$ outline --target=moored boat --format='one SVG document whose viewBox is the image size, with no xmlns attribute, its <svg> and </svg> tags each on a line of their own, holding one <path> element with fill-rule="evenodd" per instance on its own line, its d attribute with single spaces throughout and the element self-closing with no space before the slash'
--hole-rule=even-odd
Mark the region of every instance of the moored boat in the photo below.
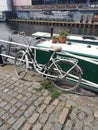
<svg viewBox="0 0 98 130">
<path fill-rule="evenodd" d="M 48 50 L 52 47 L 50 46 L 57 46 L 62 47 L 62 52 L 60 52 L 60 55 L 64 57 L 67 56 L 69 57 L 78 59 L 79 63 L 77 64 L 82 68 L 83 72 L 82 78 L 81 87 L 84 87 L 94 91 L 97 91 L 98 93 L 98 47 L 97 45 L 89 44 L 84 43 L 86 44 L 84 44 L 80 42 L 66 41 L 66 43 L 62 44 L 58 42 L 56 44 L 52 43 L 52 41 L 50 37 L 50 34 L 48 33 L 44 33 L 38 32 L 34 34 L 33 33 L 33 37 L 45 37 L 45 41 L 41 42 L 35 46 L 39 47 L 37 48 L 44 48 Z M 47 63 L 47 61 L 49 57 L 50 53 L 49 51 L 39 50 L 37 52 L 37 58 L 38 62 L 43 63 Z M 12 37 L 13 41 L 17 42 L 21 41 L 20 43 L 22 43 L 22 40 L 23 38 L 18 35 L 13 35 Z M 33 43 L 36 41 L 32 41 Z M 48 41 L 47 39 L 48 37 Z"/>
<path fill-rule="evenodd" d="M 82 68 L 83 72 L 81 86 L 87 88 L 91 90 L 96 91 L 98 92 L 98 77 L 97 79 L 98 75 L 98 46 L 94 45 L 88 46 L 88 44 L 84 44 L 78 43 L 76 44 L 75 42 L 71 42 L 71 43 L 70 45 L 68 40 L 66 43 L 62 44 L 58 43 L 54 45 L 51 40 L 47 40 L 49 41 L 45 41 L 37 45 L 37 46 L 41 48 L 41 47 L 44 48 L 48 48 L 48 49 L 52 47 L 50 46 L 58 46 L 62 47 L 62 50 L 61 55 L 70 57 L 75 58 L 79 60 L 79 63 L 78 63 L 81 68 Z M 44 56 L 43 62 L 47 59 L 48 55 L 49 54 L 45 52 L 45 53 L 41 51 L 42 52 L 38 52 L 39 57 L 38 58 L 39 61 L 42 61 L 42 57 Z"/>
<path fill-rule="evenodd" d="M 67 36 L 67 41 L 70 42 L 81 43 L 79 44 L 83 43 L 82 44 L 94 45 L 98 45 L 98 37 L 97 36 L 87 35 L 72 35 L 74 34 Z M 38 36 L 47 38 L 51 38 L 51 37 L 50 33 L 44 32 L 35 32 L 37 33 L 33 33 L 32 36 Z M 55 33 L 54 35 L 56 35 Z"/>
</svg>

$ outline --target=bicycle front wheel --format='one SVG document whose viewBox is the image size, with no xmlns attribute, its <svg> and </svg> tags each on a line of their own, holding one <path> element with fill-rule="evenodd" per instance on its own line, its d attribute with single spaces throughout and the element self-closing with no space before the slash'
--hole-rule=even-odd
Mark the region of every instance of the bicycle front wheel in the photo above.
<svg viewBox="0 0 98 130">
<path fill-rule="evenodd" d="M 24 78 L 27 72 L 27 60 L 28 60 L 27 56 L 24 51 L 21 51 L 17 52 L 17 53 L 15 57 L 15 64 L 14 62 L 15 68 L 15 72 L 18 78 L 22 79 L 23 78 Z"/>
<path fill-rule="evenodd" d="M 78 88 L 81 82 L 81 70 L 79 66 L 72 62 L 68 60 L 63 59 L 55 61 L 55 65 L 53 62 L 49 70 L 49 72 L 52 76 L 53 75 L 57 76 L 57 78 L 53 78 L 50 80 L 53 85 L 58 88 L 64 91 L 72 91 Z"/>
</svg>

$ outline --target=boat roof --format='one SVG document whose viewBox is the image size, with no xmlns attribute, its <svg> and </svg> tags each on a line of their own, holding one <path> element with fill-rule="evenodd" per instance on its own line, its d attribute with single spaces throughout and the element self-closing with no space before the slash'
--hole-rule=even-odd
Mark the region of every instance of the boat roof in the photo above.
<svg viewBox="0 0 98 130">
<path fill-rule="evenodd" d="M 37 46 L 47 48 L 51 48 L 51 46 L 55 46 L 62 47 L 62 50 L 65 51 L 79 55 L 90 57 L 98 58 L 98 45 L 94 44 L 96 45 L 88 44 L 90 43 L 86 44 L 87 43 L 83 44 L 82 43 L 82 42 L 67 41 L 67 42 L 63 44 L 59 43 L 54 44 L 53 42 L 52 44 L 51 38 L 49 41 L 49 39 L 45 41 L 37 45 Z M 83 41 L 83 40 L 96 42 L 97 41 L 98 43 L 98 38 L 94 36 L 91 36 L 87 35 L 89 36 L 83 35 L 85 36 L 77 35 L 69 35 L 71 36 L 66 36 L 71 39 Z M 40 37 L 49 38 L 50 38 L 50 33 L 44 32 L 35 32 L 37 33 L 33 33 L 32 36 Z M 97 40 L 92 40 L 92 39 L 96 39 Z"/>
<path fill-rule="evenodd" d="M 46 32 L 35 32 L 37 33 L 33 33 L 32 36 L 40 37 L 44 37 L 49 38 L 51 37 L 51 34 Z"/>
<path fill-rule="evenodd" d="M 51 40 L 47 40 L 37 45 L 38 46 L 40 47 L 51 48 L 51 46 L 55 46 L 62 47 L 62 50 L 65 51 L 76 54 L 80 55 L 84 55 L 85 56 L 98 58 L 98 46 L 96 45 L 80 44 L 82 43 L 68 42 L 68 41 L 65 43 L 64 44 L 58 43 L 54 44 L 54 42 L 53 44 Z"/>
<path fill-rule="evenodd" d="M 81 35 L 71 35 L 67 37 L 68 39 L 73 40 L 83 41 L 87 41 L 98 42 L 98 38 L 94 36 L 91 36 L 87 35 L 89 36 L 85 35 L 81 36 L 83 35 L 79 36 Z"/>
</svg>

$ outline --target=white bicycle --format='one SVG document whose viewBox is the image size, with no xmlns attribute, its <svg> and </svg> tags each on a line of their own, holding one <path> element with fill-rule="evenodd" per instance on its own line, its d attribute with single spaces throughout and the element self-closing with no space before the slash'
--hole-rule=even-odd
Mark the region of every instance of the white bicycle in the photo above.
<svg viewBox="0 0 98 130">
<path fill-rule="evenodd" d="M 22 50 L 18 51 L 15 57 L 15 72 L 19 79 L 20 78 L 24 78 L 30 66 L 32 66 L 32 70 L 34 70 L 43 76 L 43 78 L 46 78 L 51 81 L 52 84 L 58 88 L 64 91 L 70 91 L 74 90 L 78 88 L 81 82 L 81 76 L 82 72 L 81 68 L 76 64 L 78 64 L 78 60 L 73 58 L 65 57 L 67 56 L 61 57 L 59 53 L 60 53 L 62 49 L 59 47 L 49 49 L 49 50 L 51 53 L 51 55 L 47 63 L 48 64 L 42 64 L 38 63 L 36 56 L 37 55 L 36 51 L 40 49 L 40 50 L 42 49 L 34 46 L 32 48 L 31 43 L 32 42 L 28 42 L 28 46 L 27 44 L 25 50 Z M 43 47 L 42 50 L 43 51 L 44 51 Z"/>
</svg>

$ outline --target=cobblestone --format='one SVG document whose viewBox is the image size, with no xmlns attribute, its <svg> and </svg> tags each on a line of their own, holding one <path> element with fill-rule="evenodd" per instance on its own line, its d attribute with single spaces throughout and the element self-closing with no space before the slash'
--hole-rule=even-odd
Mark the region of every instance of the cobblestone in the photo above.
<svg viewBox="0 0 98 130">
<path fill-rule="evenodd" d="M 3 107 L 8 103 L 4 101 L 0 103 L 0 106 Z"/>
<path fill-rule="evenodd" d="M 9 110 L 12 114 L 16 112 L 17 108 L 13 107 Z"/>
<path fill-rule="evenodd" d="M 67 119 L 68 112 L 69 112 L 67 108 L 64 108 L 61 113 L 59 117 L 58 122 L 60 122 L 60 124 L 64 124 L 66 117 Z"/>
<path fill-rule="evenodd" d="M 35 125 L 32 129 L 33 130 L 41 130 L 42 128 L 42 124 L 39 123 Z"/>
<path fill-rule="evenodd" d="M 13 104 L 14 104 L 18 101 L 16 99 L 12 99 L 11 102 Z"/>
<path fill-rule="evenodd" d="M 37 119 L 38 119 L 39 115 L 38 113 L 35 113 L 30 117 L 29 122 L 33 124 Z"/>
<path fill-rule="evenodd" d="M 36 77 L 33 79 L 32 75 L 29 79 L 29 81 L 27 80 L 20 80 L 13 74 L 15 73 L 10 73 L 10 71 L 6 71 L 6 65 L 3 69 L 3 67 L 1 68 L 0 66 L 0 84 L 2 84 L 0 87 L 0 130 L 98 130 L 98 97 L 84 97 L 72 94 L 64 93 L 63 93 L 56 99 L 52 99 L 51 95 L 50 97 L 50 92 L 44 89 L 40 92 L 36 92 L 35 88 L 40 86 L 40 82 L 35 82 L 34 79 L 36 79 Z M 83 104 L 79 102 L 82 101 L 83 103 Z M 92 103 L 95 102 L 95 105 Z M 85 101 L 86 99 L 86 103 L 84 101 Z"/>
<path fill-rule="evenodd" d="M 26 111 L 24 114 L 26 117 L 30 117 L 32 115 L 36 108 L 34 107 L 36 106 L 30 106 Z"/>
<path fill-rule="evenodd" d="M 35 106 L 39 106 L 44 100 L 44 97 L 41 97 L 37 99 L 34 103 Z"/>
<path fill-rule="evenodd" d="M 23 107 L 22 105 L 20 109 L 22 110 L 26 110 L 27 109 L 27 105 L 23 105 Z"/>
<path fill-rule="evenodd" d="M 56 98 L 53 103 L 53 105 L 57 106 L 59 102 L 58 98 L 57 100 Z"/>
<path fill-rule="evenodd" d="M 10 117 L 8 113 L 5 113 L 2 117 L 2 119 L 6 120 L 5 121 Z"/>
<path fill-rule="evenodd" d="M 42 123 L 46 123 L 46 122 L 48 119 L 49 115 L 46 113 L 44 113 L 41 118 L 40 121 Z"/>
<path fill-rule="evenodd" d="M 52 113 L 52 112 L 55 108 L 52 104 L 48 106 L 46 110 L 46 111 L 48 114 Z"/>
<path fill-rule="evenodd" d="M 17 130 L 22 126 L 26 119 L 23 115 L 22 117 L 21 117 L 17 120 L 13 126 L 14 129 Z"/>
<path fill-rule="evenodd" d="M 44 130 L 51 130 L 53 126 L 53 124 L 51 123 L 47 123 L 43 129 Z"/>
<path fill-rule="evenodd" d="M 10 125 L 14 124 L 14 123 L 16 120 L 16 118 L 12 117 L 8 120 L 8 122 Z"/>
<path fill-rule="evenodd" d="M 5 110 L 9 110 L 11 107 L 8 103 L 4 108 Z"/>
<path fill-rule="evenodd" d="M 72 120 L 68 120 L 65 125 L 64 130 L 72 130 L 73 122 Z"/>
<path fill-rule="evenodd" d="M 20 110 L 19 110 L 15 112 L 16 117 L 19 117 L 24 113 Z"/>
<path fill-rule="evenodd" d="M 4 125 L 0 127 L 0 130 L 8 130 L 9 128 L 9 126 L 5 124 Z"/>
<path fill-rule="evenodd" d="M 0 120 L 0 127 L 3 123 L 2 120 L 1 122 Z"/>
<path fill-rule="evenodd" d="M 55 122 L 56 123 L 58 119 L 58 113 L 54 112 L 50 115 L 48 122 Z"/>
<path fill-rule="evenodd" d="M 49 97 L 46 97 L 44 102 L 45 104 L 49 104 L 50 103 L 52 99 L 51 96 L 47 96 Z"/>
<path fill-rule="evenodd" d="M 46 106 L 47 105 L 43 104 L 42 105 L 38 110 L 38 111 L 40 114 L 45 110 Z"/>
<path fill-rule="evenodd" d="M 0 116 L 2 116 L 5 112 L 5 110 L 1 109 L 0 110 Z"/>
<path fill-rule="evenodd" d="M 60 123 L 56 123 L 54 127 L 54 130 L 62 130 L 62 125 Z"/>
<path fill-rule="evenodd" d="M 26 123 L 25 124 L 22 129 L 23 130 L 29 130 L 31 126 L 30 124 Z"/>
</svg>

